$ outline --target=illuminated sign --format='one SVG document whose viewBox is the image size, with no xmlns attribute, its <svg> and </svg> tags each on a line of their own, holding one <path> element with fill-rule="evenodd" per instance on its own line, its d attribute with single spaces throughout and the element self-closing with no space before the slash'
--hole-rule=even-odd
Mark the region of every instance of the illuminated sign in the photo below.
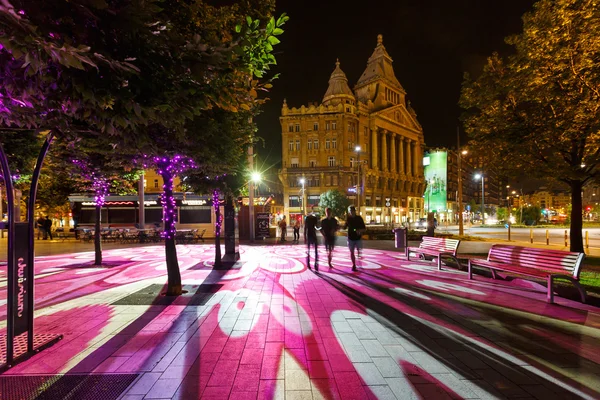
<svg viewBox="0 0 600 400">
<path fill-rule="evenodd" d="M 428 211 L 435 212 L 435 210 L 443 211 L 447 209 L 447 151 L 437 151 L 429 154 L 423 159 L 428 158 L 429 162 L 425 165 L 424 172 L 426 182 L 426 186 L 424 195 L 425 205 Z"/>
<path fill-rule="evenodd" d="M 182 200 L 182 204 L 187 205 L 197 205 L 195 206 L 201 205 L 205 205 L 207 204 L 207 200 L 201 199 L 199 200 Z"/>
<path fill-rule="evenodd" d="M 144 205 L 147 206 L 156 205 L 158 204 L 157 201 L 144 201 Z"/>
<path fill-rule="evenodd" d="M 94 206 L 97 204 L 94 202 L 82 202 L 82 205 L 85 206 Z"/>
</svg>

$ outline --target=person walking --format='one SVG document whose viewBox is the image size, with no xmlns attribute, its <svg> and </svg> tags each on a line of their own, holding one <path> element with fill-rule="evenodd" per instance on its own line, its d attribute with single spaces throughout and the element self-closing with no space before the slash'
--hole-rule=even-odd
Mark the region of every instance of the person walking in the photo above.
<svg viewBox="0 0 600 400">
<path fill-rule="evenodd" d="M 317 235 L 316 231 L 322 229 L 318 227 L 319 221 L 317 217 L 314 212 L 314 205 L 311 209 L 311 214 L 305 217 L 304 228 L 304 239 L 307 244 L 307 267 L 311 270 L 310 263 L 310 251 L 311 245 L 314 245 L 314 263 L 315 271 L 318 271 L 318 244 Z"/>
<path fill-rule="evenodd" d="M 44 223 L 45 223 L 45 219 L 40 215 L 40 216 L 36 221 L 37 226 L 38 230 L 37 235 L 37 240 L 41 240 L 40 239 L 42 236 L 45 240 L 47 237 L 47 236 L 45 232 Z"/>
<path fill-rule="evenodd" d="M 354 252 L 356 248 L 358 253 L 358 257 L 360 258 L 362 249 L 362 234 L 366 231 L 366 227 L 364 221 L 361 216 L 356 214 L 356 208 L 353 206 L 348 206 L 348 215 L 346 221 L 345 227 L 348 231 L 348 237 L 347 241 L 350 252 L 352 264 L 352 271 L 356 271 L 356 261 Z"/>
<path fill-rule="evenodd" d="M 300 228 L 300 221 L 296 219 L 294 224 L 293 227 L 293 241 L 297 243 L 299 242 L 300 234 L 299 236 Z"/>
<path fill-rule="evenodd" d="M 338 232 L 339 226 L 338 222 L 332 215 L 332 210 L 328 206 L 325 210 L 326 217 L 321 222 L 321 232 L 324 238 L 326 250 L 327 251 L 329 268 L 332 268 L 332 256 L 335 245 L 336 235 L 337 230 Z"/>
<path fill-rule="evenodd" d="M 285 240 L 287 228 L 287 224 L 285 215 L 284 215 L 279 223 L 279 227 L 281 230 L 281 237 L 280 242 L 284 242 L 287 240 Z"/>
<path fill-rule="evenodd" d="M 48 239 L 47 238 L 46 235 L 48 235 L 51 241 L 52 239 L 53 241 L 52 232 L 52 222 L 47 215 L 46 217 L 43 224 L 44 228 L 44 240 Z"/>
</svg>

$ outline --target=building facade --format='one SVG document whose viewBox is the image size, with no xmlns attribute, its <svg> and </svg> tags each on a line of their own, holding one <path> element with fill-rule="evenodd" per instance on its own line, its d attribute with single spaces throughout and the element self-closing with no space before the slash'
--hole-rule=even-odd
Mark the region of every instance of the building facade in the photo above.
<svg viewBox="0 0 600 400">
<path fill-rule="evenodd" d="M 348 84 L 348 80 L 338 61 L 329 80 L 329 85 L 321 103 L 291 109 L 284 100 L 280 120 L 282 131 L 282 168 L 279 172 L 279 178 L 283 185 L 285 213 L 292 220 L 296 220 L 314 205 L 318 205 L 320 194 L 332 189 L 337 189 L 346 195 L 355 204 L 366 222 L 387 223 L 402 223 L 408 218 L 413 221 L 423 215 L 423 196 L 424 184 L 422 158 L 425 144 L 422 127 L 417 120 L 415 112 L 406 99 L 406 93 L 394 74 L 391 58 L 383 45 L 382 35 L 378 35 L 376 49 L 368 60 L 366 69 L 352 90 Z"/>
</svg>

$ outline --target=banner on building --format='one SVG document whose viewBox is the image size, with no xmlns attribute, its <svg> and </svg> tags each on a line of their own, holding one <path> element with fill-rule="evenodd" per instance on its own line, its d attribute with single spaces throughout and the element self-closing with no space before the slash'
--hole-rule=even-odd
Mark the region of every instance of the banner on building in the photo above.
<svg viewBox="0 0 600 400">
<path fill-rule="evenodd" d="M 424 160 L 424 172 L 426 183 L 424 198 L 425 206 L 428 212 L 444 212 L 447 208 L 447 151 L 435 151 L 425 155 Z"/>
</svg>

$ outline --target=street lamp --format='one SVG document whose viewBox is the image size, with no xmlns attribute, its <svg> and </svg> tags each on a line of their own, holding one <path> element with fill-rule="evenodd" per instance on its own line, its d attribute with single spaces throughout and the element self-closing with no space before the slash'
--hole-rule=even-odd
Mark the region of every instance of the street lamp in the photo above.
<svg viewBox="0 0 600 400">
<path fill-rule="evenodd" d="M 360 156 L 361 146 L 357 145 L 355 148 L 355 150 L 357 154 L 357 184 L 356 189 L 357 205 L 358 215 L 360 215 L 360 197 L 361 191 L 360 170 Z"/>
<path fill-rule="evenodd" d="M 482 227 L 485 223 L 485 214 L 484 203 L 485 205 L 484 196 L 484 174 L 482 173 L 475 175 L 475 179 L 481 179 L 482 187 L 481 205 L 482 215 Z"/>
<path fill-rule="evenodd" d="M 301 207 L 303 217 L 305 213 L 305 204 L 304 200 L 305 186 L 305 182 L 306 182 L 304 177 L 301 177 L 299 181 L 302 186 L 301 195 Z"/>
<path fill-rule="evenodd" d="M 248 183 L 248 197 L 249 203 L 248 201 L 249 213 L 249 225 L 250 241 L 254 243 L 255 229 L 254 206 L 254 196 L 255 186 L 261 179 L 261 175 L 258 171 L 253 171 L 250 175 L 250 179 Z M 249 147 L 249 155 L 251 150 Z"/>
<path fill-rule="evenodd" d="M 466 155 L 468 153 L 467 150 L 458 151 L 458 152 L 458 198 L 459 224 L 459 236 L 465 235 L 464 234 L 463 212 L 462 207 L 462 155 Z"/>
</svg>

